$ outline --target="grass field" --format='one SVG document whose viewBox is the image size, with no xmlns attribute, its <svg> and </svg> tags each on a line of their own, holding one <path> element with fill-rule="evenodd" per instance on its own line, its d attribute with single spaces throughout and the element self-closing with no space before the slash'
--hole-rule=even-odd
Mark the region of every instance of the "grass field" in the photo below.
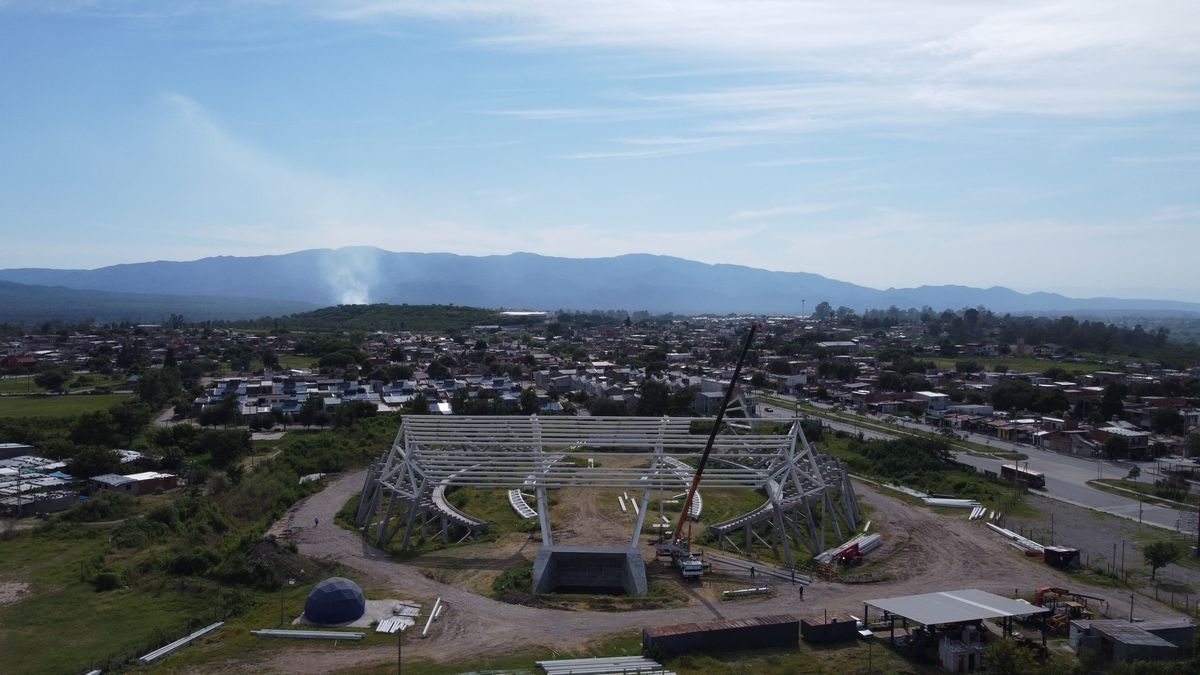
<svg viewBox="0 0 1200 675">
<path fill-rule="evenodd" d="M 33 380 L 33 376 L 21 376 L 0 378 L 0 393 L 6 394 L 17 393 L 44 393 L 46 390 L 36 384 Z M 126 380 L 125 375 L 112 375 L 88 374 L 82 376 L 89 382 L 82 388 L 87 389 L 100 387 L 112 389 L 124 385 Z M 75 385 L 79 376 L 72 380 L 71 390 L 81 388 Z"/>
<path fill-rule="evenodd" d="M 69 417 L 107 409 L 128 398 L 127 394 L 77 394 L 62 396 L 0 396 L 0 417 Z"/>
<path fill-rule="evenodd" d="M 0 543 L 0 566 L 6 578 L 30 583 L 28 594 L 15 604 L 0 607 L 0 673 L 83 672 L 92 667 L 107 669 L 106 659 L 164 644 L 186 633 L 186 617 L 204 617 L 213 606 L 211 593 L 181 591 L 178 585 L 156 589 L 124 589 L 102 593 L 80 578 L 80 570 L 108 547 L 109 527 L 65 526 L 58 532 L 24 534 Z"/>
<path fill-rule="evenodd" d="M 285 368 L 298 369 L 306 369 L 313 368 L 318 361 L 316 357 L 309 355 L 283 354 L 278 354 L 278 359 L 281 366 Z"/>
<path fill-rule="evenodd" d="M 973 361 L 988 371 L 994 370 L 997 365 L 1007 366 L 1012 371 L 1041 373 L 1052 367 L 1060 367 L 1069 372 L 1074 371 L 1089 373 L 1100 370 L 1108 370 L 1114 367 L 1100 363 L 1083 363 L 1027 357 L 1013 357 L 1009 356 L 995 357 L 978 357 L 963 356 L 951 358 L 937 358 L 931 359 L 939 369 L 953 370 L 957 362 Z"/>
<path fill-rule="evenodd" d="M 19 377 L 7 377 L 0 379 L 0 393 L 35 393 L 43 390 L 33 382 L 32 376 L 21 376 Z"/>
</svg>

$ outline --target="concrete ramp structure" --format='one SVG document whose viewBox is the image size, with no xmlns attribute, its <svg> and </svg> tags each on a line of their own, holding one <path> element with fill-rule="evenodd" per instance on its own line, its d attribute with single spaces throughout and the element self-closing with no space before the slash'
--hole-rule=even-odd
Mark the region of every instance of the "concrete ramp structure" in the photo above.
<svg viewBox="0 0 1200 675">
<path fill-rule="evenodd" d="M 570 546 L 542 546 L 536 555 L 533 568 L 533 588 L 535 593 L 567 592 L 612 593 L 622 593 L 632 595 L 644 595 L 648 589 L 644 563 L 637 548 Z"/>
</svg>

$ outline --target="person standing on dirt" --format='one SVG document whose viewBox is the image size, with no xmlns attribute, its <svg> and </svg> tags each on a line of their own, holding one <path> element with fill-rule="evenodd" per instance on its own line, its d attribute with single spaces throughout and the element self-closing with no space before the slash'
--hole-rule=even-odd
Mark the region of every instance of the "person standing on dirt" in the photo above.
<svg viewBox="0 0 1200 675">
<path fill-rule="evenodd" d="M 318 526 L 319 526 L 319 519 L 318 517 L 314 517 L 314 528 Z"/>
<path fill-rule="evenodd" d="M 751 579 L 755 579 L 756 570 L 754 566 L 753 565 L 750 569 L 750 573 Z"/>
<path fill-rule="evenodd" d="M 800 601 L 803 601 L 804 591 L 804 586 L 800 585 L 798 591 L 799 593 L 799 597 Z"/>
</svg>

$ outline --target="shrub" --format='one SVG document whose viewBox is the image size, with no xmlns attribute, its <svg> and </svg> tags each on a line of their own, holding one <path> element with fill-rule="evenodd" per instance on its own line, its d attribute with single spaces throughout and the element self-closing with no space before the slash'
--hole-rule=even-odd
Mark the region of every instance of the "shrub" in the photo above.
<svg viewBox="0 0 1200 675">
<path fill-rule="evenodd" d="M 172 558 L 167 568 L 171 573 L 188 576 L 194 576 L 203 575 L 221 561 L 221 555 L 211 547 L 196 547 L 181 553 Z"/>
<path fill-rule="evenodd" d="M 99 572 L 93 579 L 93 584 L 97 590 L 102 592 L 116 590 L 124 586 L 123 576 L 118 572 L 110 569 L 106 569 Z"/>
<path fill-rule="evenodd" d="M 507 568 L 497 577 L 492 586 L 493 594 L 496 598 L 512 592 L 527 593 L 532 592 L 532 566 L 528 563 L 523 563 Z"/>
<path fill-rule="evenodd" d="M 233 550 L 229 552 L 213 571 L 214 576 L 223 581 L 251 586 L 265 590 L 277 590 L 286 578 L 299 576 L 300 568 L 299 561 L 295 554 L 286 547 L 280 545 L 274 537 L 244 537 Z"/>
<path fill-rule="evenodd" d="M 133 513 L 137 503 L 136 498 L 126 494 L 105 490 L 100 490 L 92 497 L 77 504 L 67 511 L 63 518 L 77 522 L 93 522 L 113 520 L 127 517 Z"/>
<path fill-rule="evenodd" d="M 130 519 L 121 524 L 112 534 L 112 543 L 121 548 L 142 548 L 168 533 L 169 529 L 161 523 L 144 519 Z"/>
<path fill-rule="evenodd" d="M 147 514 L 147 519 L 161 524 L 172 530 L 176 530 L 180 525 L 179 515 L 175 507 L 171 504 L 163 504 L 156 507 Z"/>
</svg>

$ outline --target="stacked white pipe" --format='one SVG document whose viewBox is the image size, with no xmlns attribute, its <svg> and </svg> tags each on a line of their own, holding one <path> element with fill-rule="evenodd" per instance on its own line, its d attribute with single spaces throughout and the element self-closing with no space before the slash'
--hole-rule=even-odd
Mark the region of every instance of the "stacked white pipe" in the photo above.
<svg viewBox="0 0 1200 675">
<path fill-rule="evenodd" d="M 877 534 L 860 534 L 837 547 L 823 552 L 814 558 L 819 562 L 826 563 L 831 562 L 839 556 L 843 554 L 852 547 L 857 544 L 859 553 L 864 555 L 878 548 L 881 544 L 881 535 Z"/>
<path fill-rule="evenodd" d="M 1010 540 L 1010 545 L 1021 550 L 1026 552 L 1040 555 L 1044 553 L 1044 546 L 1019 534 L 998 526 L 990 522 L 986 525 L 994 531 Z"/>
<path fill-rule="evenodd" d="M 980 507 L 981 503 L 976 500 L 970 499 L 940 498 L 938 497 L 924 497 L 923 502 L 928 506 L 948 508 L 973 508 Z"/>
<path fill-rule="evenodd" d="M 884 483 L 883 487 L 919 498 L 924 498 L 928 497 L 928 494 L 901 485 L 888 483 Z"/>
</svg>

